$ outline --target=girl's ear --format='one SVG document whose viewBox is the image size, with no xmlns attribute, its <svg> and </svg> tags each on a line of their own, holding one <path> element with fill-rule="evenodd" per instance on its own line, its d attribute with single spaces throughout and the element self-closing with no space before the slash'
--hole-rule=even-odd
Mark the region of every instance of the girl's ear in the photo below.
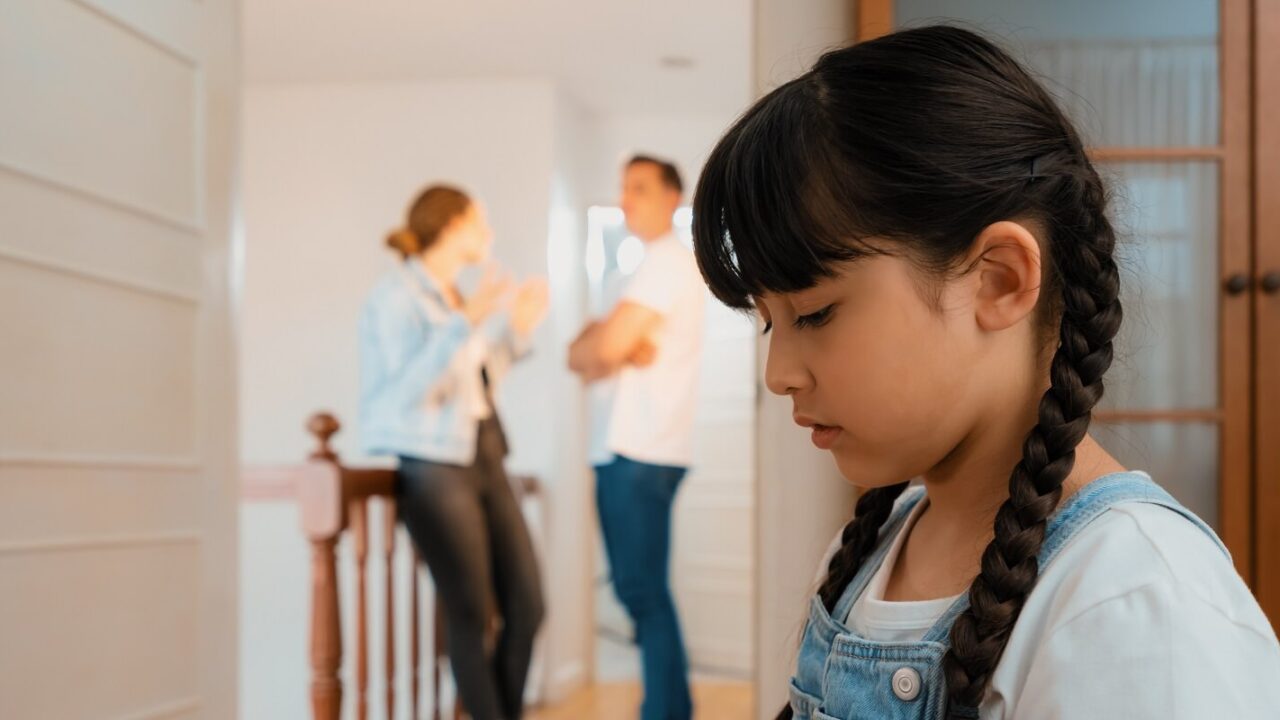
<svg viewBox="0 0 1280 720">
<path fill-rule="evenodd" d="M 988 226 L 980 233 L 970 250 L 967 264 L 976 274 L 975 317 L 980 328 L 987 331 L 999 331 L 1015 325 L 1032 314 L 1038 301 L 1042 278 L 1041 250 L 1038 241 L 1026 225 L 1011 221 L 1000 221 Z"/>
</svg>

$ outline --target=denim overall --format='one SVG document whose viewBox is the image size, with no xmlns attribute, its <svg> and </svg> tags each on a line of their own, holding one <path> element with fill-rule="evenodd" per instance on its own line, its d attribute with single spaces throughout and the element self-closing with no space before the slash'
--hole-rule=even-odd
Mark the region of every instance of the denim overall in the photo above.
<svg viewBox="0 0 1280 720">
<path fill-rule="evenodd" d="M 942 660 L 950 644 L 949 633 L 955 618 L 968 607 L 968 594 L 962 595 L 917 642 L 878 642 L 857 637 L 842 622 L 885 558 L 911 510 L 924 496 L 923 488 L 910 488 L 882 529 L 878 547 L 859 570 L 829 615 L 818 596 L 813 598 L 789 695 L 795 720 L 942 720 L 948 717 L 948 700 Z M 1092 521 L 1118 503 L 1145 502 L 1168 508 L 1198 526 L 1226 555 L 1227 551 L 1213 531 L 1143 473 L 1127 472 L 1100 477 L 1066 500 L 1049 520 L 1038 560 L 1042 571 L 1050 565 L 1063 547 Z M 949 717 L 978 718 L 977 708 L 952 708 Z"/>
</svg>

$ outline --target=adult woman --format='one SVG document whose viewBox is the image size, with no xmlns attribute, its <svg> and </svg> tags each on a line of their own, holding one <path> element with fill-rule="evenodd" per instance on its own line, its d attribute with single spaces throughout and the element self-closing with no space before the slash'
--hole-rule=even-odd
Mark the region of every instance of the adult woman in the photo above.
<svg viewBox="0 0 1280 720">
<path fill-rule="evenodd" d="M 459 189 L 436 185 L 423 192 L 409 210 L 407 226 L 387 239 L 404 261 L 385 275 L 370 293 L 361 322 L 361 421 L 366 451 L 399 456 L 397 495 L 400 516 L 432 573 L 445 610 L 451 663 L 461 699 L 474 719 L 519 718 L 534 636 L 544 614 L 540 582 L 529 534 L 502 465 L 508 448 L 492 400 L 492 388 L 510 365 L 527 353 L 530 335 L 546 314 L 546 282 L 536 278 L 517 287 L 490 268 L 469 297 L 457 289 L 458 276 L 466 267 L 487 263 L 493 236 L 480 206 Z M 485 646 L 493 608 L 501 614 L 501 629 L 492 653 Z"/>
</svg>

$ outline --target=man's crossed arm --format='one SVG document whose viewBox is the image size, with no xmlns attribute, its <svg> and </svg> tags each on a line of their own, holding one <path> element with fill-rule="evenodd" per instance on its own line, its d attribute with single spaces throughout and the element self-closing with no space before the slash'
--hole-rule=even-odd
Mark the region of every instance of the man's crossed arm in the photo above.
<svg viewBox="0 0 1280 720">
<path fill-rule="evenodd" d="M 606 319 L 588 324 L 571 345 L 569 352 L 569 367 L 587 383 L 612 375 L 627 364 L 642 366 L 652 363 L 656 350 L 648 338 L 662 321 L 662 316 L 657 311 L 634 302 L 622 301 Z"/>
</svg>

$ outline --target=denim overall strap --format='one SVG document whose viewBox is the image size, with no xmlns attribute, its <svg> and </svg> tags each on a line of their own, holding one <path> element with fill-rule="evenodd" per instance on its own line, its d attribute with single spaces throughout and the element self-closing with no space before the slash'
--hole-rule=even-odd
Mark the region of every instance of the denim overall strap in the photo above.
<svg viewBox="0 0 1280 720">
<path fill-rule="evenodd" d="M 1046 538 L 1039 556 L 1040 568 L 1046 568 L 1069 541 L 1085 526 L 1116 504 L 1128 502 L 1142 502 L 1164 507 L 1184 517 L 1211 539 L 1230 562 L 1230 553 L 1217 535 L 1206 523 L 1182 505 L 1143 472 L 1124 472 L 1108 475 L 1091 482 L 1070 498 L 1060 510 L 1051 518 L 1046 531 Z"/>
<path fill-rule="evenodd" d="M 1211 528 L 1179 503 L 1147 475 L 1139 472 L 1122 472 L 1101 477 L 1091 482 L 1072 496 L 1052 515 L 1047 524 L 1044 542 L 1038 555 L 1038 567 L 1042 571 L 1052 563 L 1070 540 L 1097 518 L 1117 504 L 1129 502 L 1140 502 L 1158 505 L 1177 513 L 1191 522 L 1209 537 L 1230 560 L 1229 552 Z M 969 607 L 968 593 L 965 593 L 942 615 L 921 640 L 940 643 L 948 647 L 950 630 L 957 617 Z M 948 710 L 948 718 L 978 718 L 978 708 L 952 706 Z"/>
<path fill-rule="evenodd" d="M 829 720 L 833 718 L 876 718 L 882 720 L 941 720 L 945 718 L 979 718 L 978 707 L 956 707 L 947 696 L 943 662 L 950 643 L 949 634 L 956 617 L 968 607 L 968 594 L 960 596 L 918 642 L 881 642 L 864 639 L 849 631 L 842 623 L 856 598 L 865 590 L 871 577 L 883 563 L 893 539 L 902 529 L 907 515 L 921 499 L 921 490 L 912 489 L 885 525 L 875 551 L 840 598 L 832 617 L 815 597 L 790 690 L 791 704 L 800 720 Z M 1118 473 L 1095 480 L 1064 501 L 1046 523 L 1045 540 L 1038 555 L 1039 568 L 1048 568 L 1061 552 L 1088 524 L 1119 503 L 1143 502 L 1168 508 L 1193 522 L 1227 553 L 1213 531 L 1142 473 Z"/>
<path fill-rule="evenodd" d="M 901 529 L 911 511 L 924 497 L 924 487 L 909 487 L 904 493 L 888 519 L 879 531 L 876 549 L 863 563 L 836 603 L 831 614 L 833 619 L 839 624 L 843 624 L 853 606 L 883 562 L 896 536 Z"/>
<path fill-rule="evenodd" d="M 811 720 L 822 717 L 824 676 L 835 655 L 833 648 L 840 637 L 849 635 L 849 631 L 843 622 L 853 604 L 883 561 L 894 538 L 901 529 L 909 513 L 924 496 L 923 488 L 908 488 L 880 530 L 876 548 L 859 569 L 854 578 L 844 590 L 830 613 L 817 594 L 811 597 L 808 617 L 798 654 L 796 672 L 790 684 L 790 702 L 796 717 L 802 720 Z"/>
<path fill-rule="evenodd" d="M 1191 522 L 1209 537 L 1230 560 L 1229 551 L 1210 527 L 1179 503 L 1144 472 L 1122 472 L 1103 476 L 1091 482 L 1069 498 L 1050 518 L 1047 524 L 1045 538 L 1038 556 L 1038 566 L 1041 572 L 1053 562 L 1064 547 L 1087 525 L 1117 504 L 1129 502 L 1144 502 L 1164 507 L 1180 515 Z M 969 607 L 967 592 L 958 599 L 926 634 L 922 640 L 945 643 L 952 625 L 958 615 Z"/>
</svg>

